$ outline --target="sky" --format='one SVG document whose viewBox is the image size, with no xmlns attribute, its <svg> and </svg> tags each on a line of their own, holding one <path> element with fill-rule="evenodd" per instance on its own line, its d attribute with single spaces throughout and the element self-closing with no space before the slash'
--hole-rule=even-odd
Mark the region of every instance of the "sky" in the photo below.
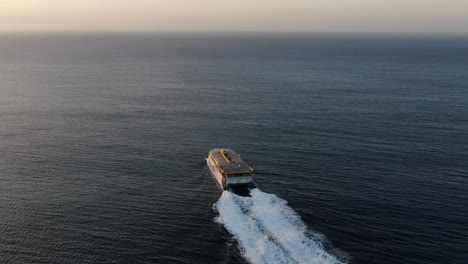
<svg viewBox="0 0 468 264">
<path fill-rule="evenodd" d="M 247 31 L 336 32 L 415 32 L 468 33 L 468 0 L 0 0 L 0 31 Z"/>
</svg>

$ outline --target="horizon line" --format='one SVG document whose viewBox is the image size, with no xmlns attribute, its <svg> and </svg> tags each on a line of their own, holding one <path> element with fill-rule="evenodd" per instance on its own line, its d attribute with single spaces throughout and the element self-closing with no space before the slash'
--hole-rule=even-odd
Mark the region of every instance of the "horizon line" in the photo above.
<svg viewBox="0 0 468 264">
<path fill-rule="evenodd" d="M 0 34 L 13 33 L 17 33 L 32 34 L 36 33 L 55 34 L 162 34 L 166 33 L 173 34 L 300 34 L 304 35 L 313 34 L 322 34 L 351 35 L 349 34 L 358 35 L 360 34 L 365 35 L 441 35 L 464 36 L 468 36 L 468 32 L 438 32 L 416 31 L 317 31 L 295 30 L 76 30 L 72 29 L 70 30 L 0 30 Z"/>
</svg>

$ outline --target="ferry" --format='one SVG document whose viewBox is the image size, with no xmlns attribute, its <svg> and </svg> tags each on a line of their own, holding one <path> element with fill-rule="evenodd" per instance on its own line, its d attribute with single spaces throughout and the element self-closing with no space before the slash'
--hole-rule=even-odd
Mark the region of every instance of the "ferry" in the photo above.
<svg viewBox="0 0 468 264">
<path fill-rule="evenodd" d="M 253 180 L 253 169 L 248 163 L 244 162 L 236 152 L 230 149 L 225 149 L 217 148 L 210 151 L 209 152 L 207 160 L 207 164 L 210 170 L 213 177 L 216 181 L 219 187 L 225 190 L 229 189 L 231 187 L 241 187 L 245 186 L 250 188 L 254 187 Z"/>
</svg>

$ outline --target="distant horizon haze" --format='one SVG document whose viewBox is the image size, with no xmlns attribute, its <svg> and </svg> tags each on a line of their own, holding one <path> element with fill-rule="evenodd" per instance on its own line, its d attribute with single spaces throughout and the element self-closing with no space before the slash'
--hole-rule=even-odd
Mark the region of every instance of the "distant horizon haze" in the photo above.
<svg viewBox="0 0 468 264">
<path fill-rule="evenodd" d="M 426 1 L 418 0 L 409 1 L 397 0 L 392 2 L 377 0 L 350 0 L 341 2 L 320 0 L 309 1 L 303 0 L 282 1 L 274 0 L 258 0 L 253 3 L 245 0 L 229 1 L 201 0 L 197 1 L 167 0 L 113 0 L 92 1 L 88 0 L 70 0 L 66 1 L 52 0 L 46 2 L 37 0 L 2 0 L 0 4 L 0 32 L 125 32 L 284 32 L 377 33 L 443 33 L 464 34 L 468 33 L 468 1 L 451 0 L 443 1 L 430 0 Z"/>
</svg>

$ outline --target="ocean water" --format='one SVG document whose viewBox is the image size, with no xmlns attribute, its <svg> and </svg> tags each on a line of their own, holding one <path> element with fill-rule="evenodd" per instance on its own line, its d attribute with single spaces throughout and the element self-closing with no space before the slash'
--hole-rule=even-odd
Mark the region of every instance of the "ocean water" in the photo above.
<svg viewBox="0 0 468 264">
<path fill-rule="evenodd" d="M 161 33 L 157 34 L 32 34 L 0 33 L 0 263 L 379 263 L 468 263 L 468 37 L 418 35 L 248 34 Z M 216 147 L 231 147 L 255 167 L 258 189 L 248 198 L 220 191 L 208 172 L 204 160 L 209 150 Z"/>
</svg>

